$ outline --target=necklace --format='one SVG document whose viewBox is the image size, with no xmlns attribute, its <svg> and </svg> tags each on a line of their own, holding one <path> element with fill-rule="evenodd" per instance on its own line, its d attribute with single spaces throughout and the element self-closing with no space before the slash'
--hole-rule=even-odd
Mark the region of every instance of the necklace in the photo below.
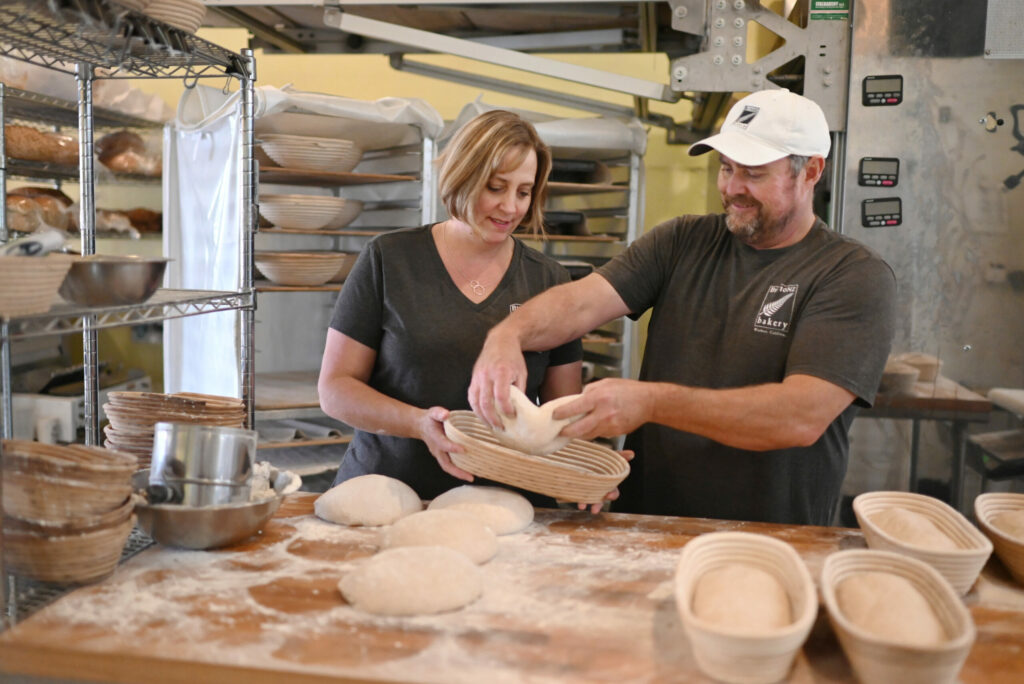
<svg viewBox="0 0 1024 684">
<path fill-rule="evenodd" d="M 446 226 L 442 226 L 442 239 L 446 250 L 451 260 L 452 266 L 463 280 L 467 281 L 470 288 L 475 295 L 481 297 L 486 293 L 486 287 L 477 279 L 470 278 L 465 275 L 459 267 L 457 263 L 454 255 L 447 241 L 447 231 Z"/>
</svg>

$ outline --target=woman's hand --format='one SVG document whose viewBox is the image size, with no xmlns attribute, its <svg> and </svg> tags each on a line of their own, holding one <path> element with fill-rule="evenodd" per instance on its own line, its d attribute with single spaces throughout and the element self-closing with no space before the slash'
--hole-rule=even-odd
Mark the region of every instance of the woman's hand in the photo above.
<svg viewBox="0 0 1024 684">
<path fill-rule="evenodd" d="M 609 502 L 617 500 L 620 495 L 618 487 L 607 493 L 601 502 L 592 504 L 578 503 L 577 505 L 579 510 L 585 510 L 589 507 L 591 513 L 596 514 L 600 513 L 605 502 Z M 618 453 L 629 462 L 634 458 L 635 454 L 632 450 L 621 450 Z"/>
<path fill-rule="evenodd" d="M 438 405 L 422 411 L 417 424 L 417 431 L 420 439 L 424 442 L 443 470 L 457 478 L 470 482 L 474 479 L 473 475 L 461 469 L 453 463 L 449 455 L 452 452 L 460 453 L 464 450 L 462 446 L 448 439 L 444 431 L 443 422 L 449 417 L 449 411 Z"/>
</svg>

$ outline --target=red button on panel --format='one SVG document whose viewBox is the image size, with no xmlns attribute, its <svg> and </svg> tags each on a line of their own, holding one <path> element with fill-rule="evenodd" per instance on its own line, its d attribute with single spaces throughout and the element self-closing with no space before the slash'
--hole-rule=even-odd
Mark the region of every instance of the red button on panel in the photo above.
<svg viewBox="0 0 1024 684">
<path fill-rule="evenodd" d="M 895 225 L 899 222 L 896 220 L 889 220 L 885 222 L 888 225 Z"/>
<path fill-rule="evenodd" d="M 893 185 L 893 181 L 889 180 L 884 180 L 883 182 L 882 180 L 882 185 Z"/>
<path fill-rule="evenodd" d="M 893 103 L 899 102 L 897 98 L 887 98 L 886 102 Z"/>
</svg>

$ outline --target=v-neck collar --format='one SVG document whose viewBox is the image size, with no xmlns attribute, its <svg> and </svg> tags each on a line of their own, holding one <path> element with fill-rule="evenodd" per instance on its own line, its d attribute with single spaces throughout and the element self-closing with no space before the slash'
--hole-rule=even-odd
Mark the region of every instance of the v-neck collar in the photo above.
<svg viewBox="0 0 1024 684">
<path fill-rule="evenodd" d="M 452 277 L 444 263 L 436 242 L 433 237 L 433 229 L 438 223 L 427 225 L 424 234 L 430 245 L 430 251 L 436 261 L 436 265 L 444 275 L 448 287 L 452 289 L 459 298 L 467 305 L 475 310 L 484 310 L 499 293 L 503 291 L 516 263 L 520 257 L 523 246 L 521 242 L 513 236 L 513 252 L 509 264 L 501 278 L 488 295 L 479 302 L 475 302 L 464 293 Z"/>
</svg>

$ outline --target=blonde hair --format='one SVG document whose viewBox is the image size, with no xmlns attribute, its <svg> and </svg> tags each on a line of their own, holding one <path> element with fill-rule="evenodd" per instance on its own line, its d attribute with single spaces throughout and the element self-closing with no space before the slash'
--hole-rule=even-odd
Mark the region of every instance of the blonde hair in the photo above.
<svg viewBox="0 0 1024 684">
<path fill-rule="evenodd" d="M 458 131 L 438 159 L 440 197 L 450 216 L 463 221 L 472 221 L 476 198 L 495 174 L 504 171 L 503 162 L 510 151 L 519 150 L 512 158 L 512 168 L 519 167 L 532 148 L 537 156 L 537 168 L 529 207 L 520 225 L 535 233 L 543 233 L 543 211 L 546 195 L 548 177 L 552 166 L 550 150 L 540 138 L 534 127 L 515 113 L 503 110 L 493 110 L 476 116 Z"/>
</svg>

